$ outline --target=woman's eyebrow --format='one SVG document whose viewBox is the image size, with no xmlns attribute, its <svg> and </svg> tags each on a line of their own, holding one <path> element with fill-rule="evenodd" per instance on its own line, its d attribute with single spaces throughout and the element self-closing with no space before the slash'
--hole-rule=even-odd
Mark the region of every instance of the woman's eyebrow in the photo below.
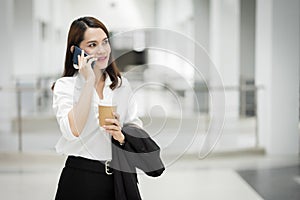
<svg viewBox="0 0 300 200">
<path fill-rule="evenodd" d="M 95 40 L 92 40 L 88 41 L 88 43 L 97 43 L 99 41 Z M 109 39 L 107 38 L 109 37 L 105 37 L 105 38 L 101 40 L 103 41 Z"/>
<path fill-rule="evenodd" d="M 99 41 L 95 40 L 90 40 L 92 41 L 88 41 L 88 43 L 97 43 Z"/>
</svg>

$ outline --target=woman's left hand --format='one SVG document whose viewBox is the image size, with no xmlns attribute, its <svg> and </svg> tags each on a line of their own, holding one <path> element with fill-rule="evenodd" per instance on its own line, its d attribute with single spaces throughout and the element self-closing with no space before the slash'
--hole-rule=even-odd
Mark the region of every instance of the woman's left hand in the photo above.
<svg viewBox="0 0 300 200">
<path fill-rule="evenodd" d="M 113 138 L 121 143 L 124 143 L 125 137 L 121 131 L 122 128 L 121 128 L 119 120 L 119 116 L 118 114 L 114 112 L 115 119 L 105 119 L 105 121 L 112 124 L 113 125 L 104 125 L 103 127 L 106 131 L 107 132 L 112 135 Z"/>
</svg>

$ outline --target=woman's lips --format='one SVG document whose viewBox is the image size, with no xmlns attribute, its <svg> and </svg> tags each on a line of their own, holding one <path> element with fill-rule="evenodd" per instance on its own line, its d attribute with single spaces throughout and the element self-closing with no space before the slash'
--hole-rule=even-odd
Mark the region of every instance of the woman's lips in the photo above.
<svg viewBox="0 0 300 200">
<path fill-rule="evenodd" d="M 105 57 L 98 57 L 97 61 L 103 62 L 104 61 L 107 59 L 107 56 L 103 56 Z"/>
</svg>

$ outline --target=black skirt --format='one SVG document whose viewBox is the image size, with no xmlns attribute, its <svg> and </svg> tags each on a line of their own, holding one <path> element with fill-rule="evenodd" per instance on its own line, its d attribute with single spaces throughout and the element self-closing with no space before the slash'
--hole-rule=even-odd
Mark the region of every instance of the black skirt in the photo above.
<svg viewBox="0 0 300 200">
<path fill-rule="evenodd" d="M 56 195 L 54 200 L 115 200 L 114 193 L 114 179 L 113 174 L 107 174 L 106 172 L 105 163 L 80 157 L 68 156 L 65 166 L 62 171 L 59 181 Z"/>
</svg>

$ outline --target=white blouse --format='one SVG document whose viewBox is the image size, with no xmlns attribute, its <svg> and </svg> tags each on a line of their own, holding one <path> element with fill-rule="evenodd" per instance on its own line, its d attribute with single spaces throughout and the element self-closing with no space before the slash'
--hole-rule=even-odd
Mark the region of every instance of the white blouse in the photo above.
<svg viewBox="0 0 300 200">
<path fill-rule="evenodd" d="M 62 135 L 57 144 L 56 145 L 56 151 L 61 154 L 79 156 L 95 160 L 111 160 L 112 156 L 111 151 L 111 135 L 105 132 L 103 128 L 100 128 L 98 120 L 98 105 L 100 102 L 111 103 L 117 106 L 117 112 L 120 116 L 120 121 L 121 125 L 128 122 L 137 124 L 137 125 L 142 126 L 142 122 L 137 116 L 137 107 L 131 88 L 127 79 L 122 76 L 122 85 L 114 90 L 111 90 L 109 86 L 112 83 L 108 75 L 105 81 L 105 85 L 103 91 L 103 99 L 100 99 L 95 89 L 94 90 L 93 97 L 91 103 L 91 109 L 85 126 L 79 137 L 74 136 L 70 128 L 68 117 L 69 112 L 78 101 L 81 93 L 81 89 L 84 85 L 85 81 L 82 75 L 78 74 L 71 77 L 62 77 L 56 81 L 53 93 L 53 109 L 55 113 Z"/>
</svg>

